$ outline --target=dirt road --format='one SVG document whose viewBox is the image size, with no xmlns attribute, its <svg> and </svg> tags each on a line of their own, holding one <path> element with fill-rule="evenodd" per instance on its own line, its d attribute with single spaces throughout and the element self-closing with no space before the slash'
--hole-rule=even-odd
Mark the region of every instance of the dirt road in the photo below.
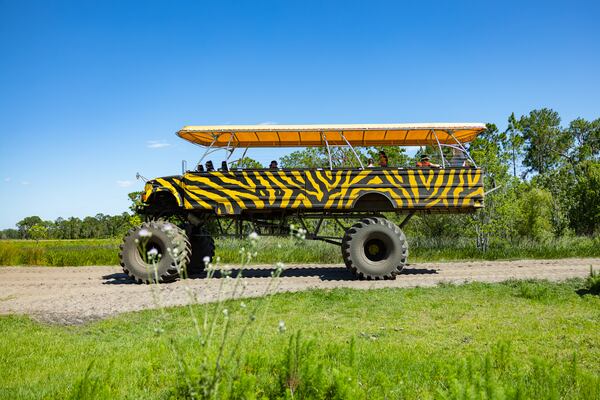
<svg viewBox="0 0 600 400">
<path fill-rule="evenodd" d="M 224 286 L 222 295 L 232 297 L 233 279 L 218 277 L 208 279 L 198 278 L 161 285 L 137 285 L 128 280 L 119 267 L 99 267 L 0 267 L 0 314 L 28 314 L 39 320 L 64 324 L 75 324 L 111 316 L 119 313 L 155 307 L 157 303 L 166 306 L 183 305 L 192 301 L 207 302 L 216 300 L 222 282 Z M 565 259 L 561 260 L 535 260 L 437 263 L 419 263 L 406 268 L 394 281 L 358 281 L 341 265 L 288 265 L 272 291 L 282 292 L 343 287 L 363 289 L 394 287 L 432 286 L 442 282 L 462 283 L 471 281 L 496 282 L 512 279 L 544 279 L 556 281 L 589 275 L 590 266 L 600 270 L 600 259 Z M 273 266 L 262 265 L 244 269 L 241 290 L 235 297 L 250 297 L 263 295 L 272 282 Z M 232 271 L 234 277 L 238 270 L 235 266 Z"/>
</svg>

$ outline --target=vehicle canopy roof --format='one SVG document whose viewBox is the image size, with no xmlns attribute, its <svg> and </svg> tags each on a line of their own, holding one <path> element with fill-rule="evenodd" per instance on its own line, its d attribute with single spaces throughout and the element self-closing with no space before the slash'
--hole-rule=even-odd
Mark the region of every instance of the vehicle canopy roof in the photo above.
<svg viewBox="0 0 600 400">
<path fill-rule="evenodd" d="M 177 132 L 177 135 L 186 140 L 203 146 L 222 147 L 296 147 L 343 146 L 347 145 L 358 146 L 417 146 L 443 144 L 453 145 L 458 142 L 466 143 L 471 141 L 486 128 L 485 124 L 479 123 L 414 123 L 410 124 L 343 124 L 313 125 L 225 125 L 203 126 L 186 126 Z"/>
</svg>

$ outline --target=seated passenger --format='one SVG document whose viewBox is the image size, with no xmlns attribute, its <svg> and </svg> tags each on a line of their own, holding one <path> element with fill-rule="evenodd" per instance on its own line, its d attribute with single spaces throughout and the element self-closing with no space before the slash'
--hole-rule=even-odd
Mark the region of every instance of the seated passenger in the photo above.
<svg viewBox="0 0 600 400">
<path fill-rule="evenodd" d="M 440 165 L 438 164 L 431 163 L 430 160 L 429 156 L 425 154 L 422 154 L 419 161 L 416 164 L 417 167 L 430 168 L 440 168 Z"/>
<path fill-rule="evenodd" d="M 214 166 L 211 160 L 210 160 L 206 162 L 206 171 L 211 172 L 209 171 L 214 171 Z"/>
<path fill-rule="evenodd" d="M 374 161 L 371 157 L 370 159 L 369 157 L 368 162 L 367 168 L 372 168 L 376 167 L 374 165 Z"/>
<path fill-rule="evenodd" d="M 197 166 L 197 172 L 204 172 L 204 167 L 200 162 Z"/>
<path fill-rule="evenodd" d="M 467 166 L 467 162 L 466 157 L 464 152 L 459 149 L 452 147 L 452 157 L 449 163 L 450 167 L 463 167 Z"/>
<path fill-rule="evenodd" d="M 270 169 L 278 169 L 278 164 L 276 160 L 272 160 L 269 166 Z"/>
<path fill-rule="evenodd" d="M 388 158 L 385 152 L 383 150 L 379 152 L 379 166 L 382 167 L 387 167 L 388 165 Z"/>
<path fill-rule="evenodd" d="M 226 161 L 223 161 L 221 167 L 220 171 L 226 171 L 224 172 L 228 171 L 228 166 Z"/>
</svg>

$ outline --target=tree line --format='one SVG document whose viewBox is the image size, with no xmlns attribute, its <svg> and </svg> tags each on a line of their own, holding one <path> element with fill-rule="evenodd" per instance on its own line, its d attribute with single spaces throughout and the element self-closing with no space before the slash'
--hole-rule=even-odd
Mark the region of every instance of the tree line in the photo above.
<svg viewBox="0 0 600 400">
<path fill-rule="evenodd" d="M 83 218 L 71 217 L 66 219 L 60 217 L 53 221 L 49 220 L 44 220 L 38 216 L 31 216 L 24 218 L 16 224 L 17 229 L 7 229 L 0 231 L 0 239 L 30 239 L 34 240 L 47 239 L 97 239 L 121 237 L 140 219 L 124 211 L 121 215 L 110 215 L 100 214 Z"/>
</svg>

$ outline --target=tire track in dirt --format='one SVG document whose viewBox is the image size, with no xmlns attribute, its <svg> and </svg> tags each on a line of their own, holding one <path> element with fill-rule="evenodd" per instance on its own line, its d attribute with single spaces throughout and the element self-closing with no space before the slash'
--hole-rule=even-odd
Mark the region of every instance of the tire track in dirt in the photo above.
<svg viewBox="0 0 600 400">
<path fill-rule="evenodd" d="M 193 302 L 208 302 L 217 300 L 220 286 L 224 282 L 223 297 L 232 297 L 233 280 L 219 276 L 208 279 L 201 277 L 160 285 L 137 285 L 128 280 L 119 267 L 96 266 L 92 267 L 0 267 L 0 314 L 27 314 L 38 320 L 63 324 L 75 324 L 108 317 L 120 313 L 164 306 L 184 305 Z M 487 282 L 499 282 L 511 279 L 544 279 L 555 281 L 587 276 L 591 266 L 596 270 L 600 269 L 600 258 L 582 259 L 491 261 L 434 263 L 421 263 L 410 265 L 394 281 L 357 281 L 343 265 L 288 265 L 272 292 L 298 291 L 313 289 L 328 289 L 341 287 L 363 289 L 399 287 L 434 286 L 443 282 L 457 284 L 476 281 Z M 253 265 L 243 270 L 242 293 L 236 293 L 235 297 L 254 297 L 263 295 L 271 282 L 271 274 L 276 268 L 271 265 Z M 226 267 L 235 276 L 240 266 Z"/>
</svg>

